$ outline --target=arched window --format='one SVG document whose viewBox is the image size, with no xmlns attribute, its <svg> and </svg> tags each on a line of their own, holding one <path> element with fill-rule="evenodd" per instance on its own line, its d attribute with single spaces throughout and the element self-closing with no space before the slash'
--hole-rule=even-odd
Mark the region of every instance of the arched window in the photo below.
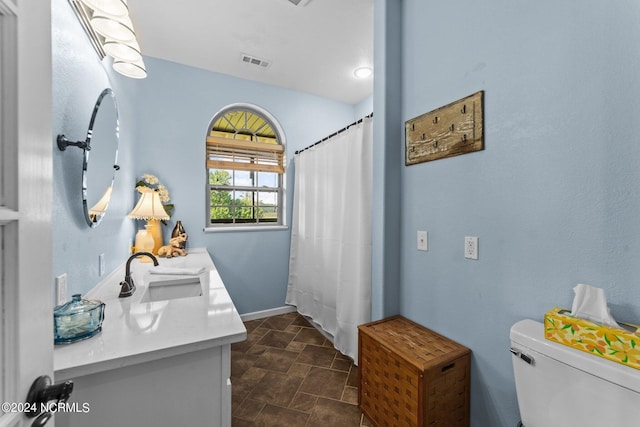
<svg viewBox="0 0 640 427">
<path fill-rule="evenodd" d="M 284 148 L 282 133 L 276 121 L 270 114 L 256 106 L 245 104 L 235 104 L 225 108 L 216 114 L 210 124 L 206 141 L 209 210 L 208 210 L 207 227 L 252 226 L 270 226 L 283 224 L 283 178 L 285 170 Z"/>
</svg>

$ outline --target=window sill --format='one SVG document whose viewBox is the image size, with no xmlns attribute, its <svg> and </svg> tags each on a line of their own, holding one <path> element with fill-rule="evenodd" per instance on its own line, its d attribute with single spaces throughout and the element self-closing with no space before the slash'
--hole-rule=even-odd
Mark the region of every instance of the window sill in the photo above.
<svg viewBox="0 0 640 427">
<path fill-rule="evenodd" d="M 244 232 L 251 231 L 249 232 L 268 231 L 287 230 L 290 228 L 285 225 L 271 225 L 267 226 L 231 226 L 209 227 L 205 227 L 203 231 L 206 233 L 231 232 Z"/>
</svg>

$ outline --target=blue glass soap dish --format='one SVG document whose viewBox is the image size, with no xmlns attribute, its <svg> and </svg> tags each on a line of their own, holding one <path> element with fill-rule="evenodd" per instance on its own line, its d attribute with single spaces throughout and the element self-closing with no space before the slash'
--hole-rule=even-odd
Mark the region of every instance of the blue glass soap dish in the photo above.
<svg viewBox="0 0 640 427">
<path fill-rule="evenodd" d="M 54 308 L 54 344 L 69 344 L 92 337 L 101 331 L 102 324 L 104 317 L 104 310 L 105 304 L 97 300 L 90 300 L 82 299 L 80 294 L 74 294 L 71 301 Z"/>
</svg>

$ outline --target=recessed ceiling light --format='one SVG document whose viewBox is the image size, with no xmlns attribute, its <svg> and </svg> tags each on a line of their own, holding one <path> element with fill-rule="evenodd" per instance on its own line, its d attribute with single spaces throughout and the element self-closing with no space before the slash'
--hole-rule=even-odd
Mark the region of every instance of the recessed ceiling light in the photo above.
<svg viewBox="0 0 640 427">
<path fill-rule="evenodd" d="M 362 79 L 370 77 L 373 73 L 373 69 L 370 67 L 365 66 L 363 67 L 359 67 L 354 70 L 354 75 L 358 78 Z"/>
</svg>

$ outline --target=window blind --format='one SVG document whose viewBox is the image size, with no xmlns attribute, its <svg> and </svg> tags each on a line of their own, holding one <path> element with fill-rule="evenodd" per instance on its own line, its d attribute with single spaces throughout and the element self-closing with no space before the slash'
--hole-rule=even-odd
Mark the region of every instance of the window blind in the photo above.
<svg viewBox="0 0 640 427">
<path fill-rule="evenodd" d="M 211 169 L 242 170 L 265 172 L 269 172 L 284 173 L 284 147 L 279 144 L 248 141 L 210 136 L 206 139 L 207 161 L 207 166 Z"/>
</svg>

